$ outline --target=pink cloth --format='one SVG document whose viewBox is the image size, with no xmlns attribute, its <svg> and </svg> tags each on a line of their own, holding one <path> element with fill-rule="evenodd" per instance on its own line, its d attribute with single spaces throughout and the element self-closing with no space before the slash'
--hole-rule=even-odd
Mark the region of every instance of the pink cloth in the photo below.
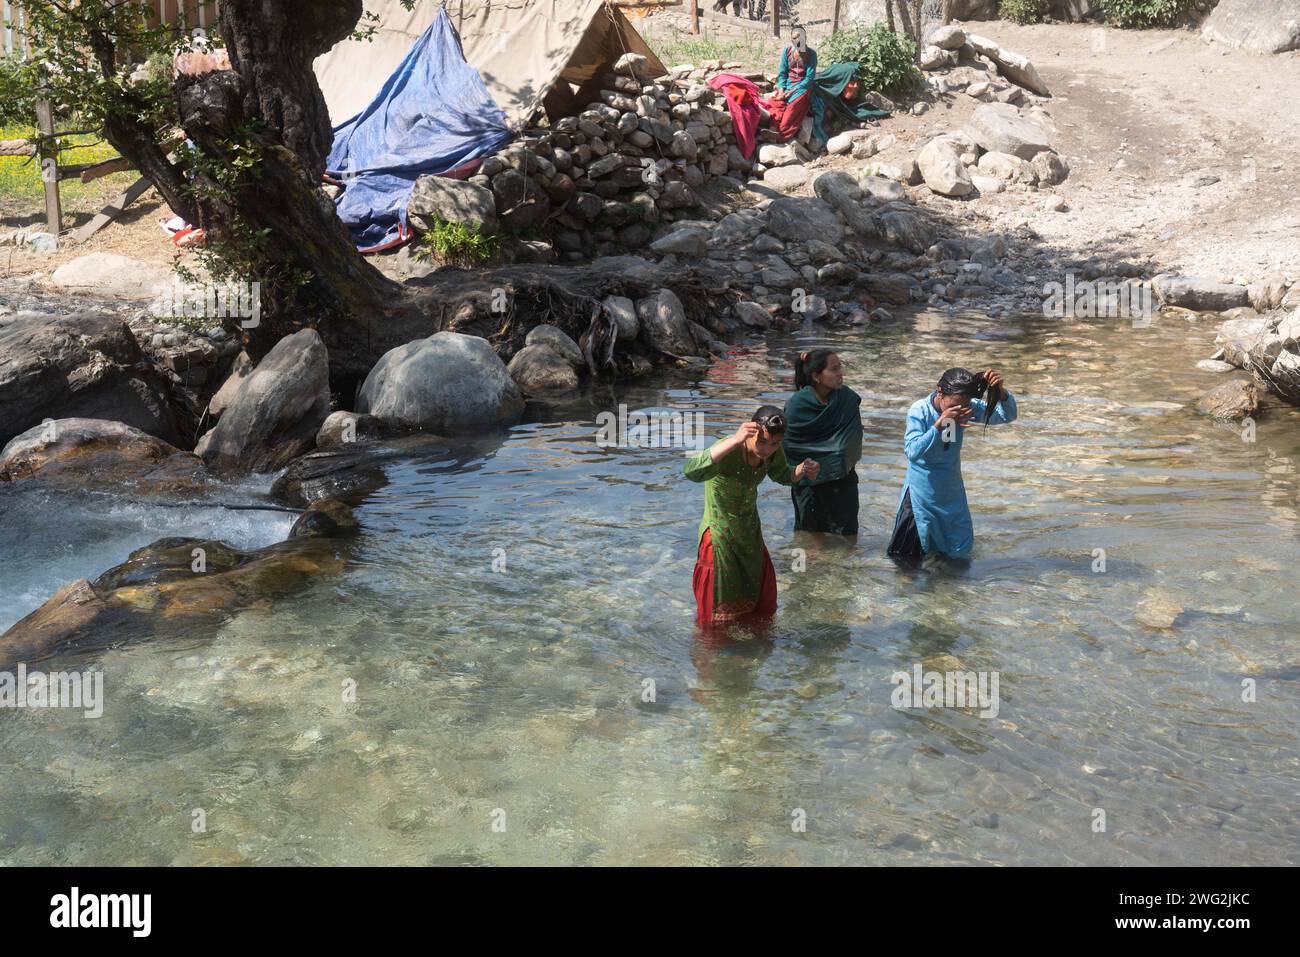
<svg viewBox="0 0 1300 957">
<path fill-rule="evenodd" d="M 719 73 L 707 81 L 711 87 L 724 93 L 733 122 L 734 133 L 741 153 L 747 158 L 753 154 L 756 146 L 756 134 L 763 117 L 759 104 L 763 102 L 757 87 L 745 77 L 729 73 Z"/>
</svg>

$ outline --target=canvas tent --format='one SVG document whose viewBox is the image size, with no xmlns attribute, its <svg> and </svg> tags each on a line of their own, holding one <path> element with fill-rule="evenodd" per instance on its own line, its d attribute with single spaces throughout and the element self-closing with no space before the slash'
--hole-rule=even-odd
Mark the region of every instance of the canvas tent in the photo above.
<svg viewBox="0 0 1300 957">
<path fill-rule="evenodd" d="M 595 100 L 597 77 L 610 70 L 625 52 L 645 56 L 648 76 L 662 76 L 666 69 L 616 5 L 602 0 L 445 0 L 449 20 L 459 34 L 466 61 L 478 71 L 492 99 L 501 107 L 512 129 L 522 128 L 543 111 L 557 117 Z M 380 17 L 378 27 L 371 41 L 345 40 L 316 60 L 315 70 L 333 120 L 337 124 L 364 108 L 387 78 L 396 69 L 444 5 L 440 0 L 417 0 L 409 12 L 399 0 L 365 0 L 365 10 Z"/>
<path fill-rule="evenodd" d="M 504 114 L 491 98 L 478 73 L 463 58 L 457 38 L 446 12 L 439 10 L 394 70 L 371 95 L 370 102 L 358 113 L 335 127 L 333 145 L 327 161 L 327 173 L 345 186 L 336 203 L 338 213 L 361 251 L 377 251 L 410 237 L 405 210 L 417 179 L 423 175 L 465 176 L 475 170 L 481 160 L 500 149 L 511 137 Z"/>
</svg>

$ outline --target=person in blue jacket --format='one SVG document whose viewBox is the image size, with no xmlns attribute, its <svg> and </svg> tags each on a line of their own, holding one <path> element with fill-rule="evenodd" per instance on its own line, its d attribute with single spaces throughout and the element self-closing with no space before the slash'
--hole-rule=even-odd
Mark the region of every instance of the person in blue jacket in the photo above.
<svg viewBox="0 0 1300 957">
<path fill-rule="evenodd" d="M 915 562 L 930 554 L 960 559 L 968 558 L 973 546 L 973 528 L 961 471 L 961 447 L 966 428 L 975 423 L 1006 424 L 1017 418 L 1016 400 L 1004 386 L 1002 375 L 991 369 L 975 375 L 963 368 L 953 368 L 944 372 L 935 391 L 909 408 L 903 446 L 909 464 L 893 533 L 886 553 L 892 558 Z"/>
</svg>

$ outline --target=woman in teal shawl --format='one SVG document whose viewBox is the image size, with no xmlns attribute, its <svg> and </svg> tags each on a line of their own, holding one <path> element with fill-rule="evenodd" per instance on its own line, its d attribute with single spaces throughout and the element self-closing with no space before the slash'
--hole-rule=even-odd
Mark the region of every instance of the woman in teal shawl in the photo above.
<svg viewBox="0 0 1300 957">
<path fill-rule="evenodd" d="M 787 428 L 783 445 L 786 455 L 816 461 L 820 467 L 816 478 L 797 481 L 792 488 L 796 531 L 836 534 L 851 537 L 858 532 L 858 482 L 855 467 L 861 456 L 863 432 L 859 412 L 861 397 L 843 384 L 843 367 L 839 355 L 828 349 L 816 349 L 800 354 L 795 364 L 795 384 L 798 391 L 788 399 L 785 408 Z"/>
<path fill-rule="evenodd" d="M 814 135 L 824 143 L 829 139 L 826 123 L 829 118 L 837 118 L 843 122 L 855 124 L 889 116 L 887 111 L 873 109 L 862 103 L 855 102 L 855 96 L 845 99 L 845 92 L 851 83 L 856 87 L 858 79 L 858 63 L 851 62 L 827 67 L 817 72 L 812 82 L 812 113 L 814 120 Z"/>
</svg>

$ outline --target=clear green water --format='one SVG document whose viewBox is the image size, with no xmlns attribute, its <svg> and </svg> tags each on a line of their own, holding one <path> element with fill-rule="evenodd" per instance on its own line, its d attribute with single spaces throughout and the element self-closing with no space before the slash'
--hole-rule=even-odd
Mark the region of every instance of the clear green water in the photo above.
<svg viewBox="0 0 1300 957">
<path fill-rule="evenodd" d="M 1145 331 L 1119 323 L 1025 321 L 1015 329 L 974 319 L 926 316 L 888 328 L 797 337 L 737 355 L 700 375 L 595 391 L 501 437 L 399 464 L 358 513 L 365 527 L 345 573 L 277 604 L 237 611 L 217 627 L 163 635 L 101 654 L 109 705 L 97 721 L 66 712 L 0 712 L 0 863 L 951 864 L 1300 864 L 1300 669 L 1295 568 L 1300 567 L 1300 413 L 1279 409 L 1260 419 L 1256 442 L 1192 413 L 1190 403 L 1218 379 L 1190 368 L 1212 336 L 1209 327 L 1164 318 Z M 827 341 L 843 352 L 849 384 L 863 394 L 862 534 L 855 548 L 810 549 L 807 571 L 793 572 L 789 491 L 769 485 L 759 502 L 782 593 L 774 640 L 718 650 L 694 640 L 690 582 L 703 489 L 682 479 L 680 450 L 597 448 L 595 414 L 611 407 L 703 409 L 714 434 L 729 431 L 760 402 L 788 394 L 790 352 Z M 999 367 L 1020 399 L 1020 422 L 968 436 L 964 460 L 978 543 L 970 568 L 901 573 L 883 555 L 903 474 L 901 435 L 904 412 L 950 364 Z M 224 534 L 246 545 L 283 536 L 284 518 L 120 508 L 26 501 L 10 491 L 3 544 L 25 558 L 0 587 L 5 626 L 73 576 L 95 574 L 159 534 Z M 889 675 L 913 666 L 958 667 L 1001 672 L 1001 712 L 993 720 L 956 710 L 894 710 Z M 1171 629 L 1152 630 L 1137 619 L 1141 602 L 1180 609 Z M 1241 701 L 1242 677 L 1256 679 L 1258 700 Z M 1107 572 L 1091 571 L 1095 548 L 1107 550 Z M 206 811 L 206 833 L 192 831 L 192 809 Z M 1093 832 L 1094 808 L 1106 810 L 1106 832 Z M 655 681 L 657 701 L 641 701 L 645 679 Z M 342 701 L 346 680 L 356 681 L 356 703 Z M 493 571 L 494 549 L 504 549 L 505 571 Z"/>
</svg>

